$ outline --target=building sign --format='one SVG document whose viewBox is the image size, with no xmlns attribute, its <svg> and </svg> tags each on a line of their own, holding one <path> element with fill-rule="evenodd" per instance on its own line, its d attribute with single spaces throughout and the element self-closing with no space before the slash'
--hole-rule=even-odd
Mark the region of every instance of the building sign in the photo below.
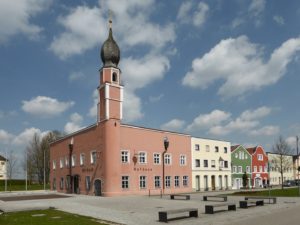
<svg viewBox="0 0 300 225">
<path fill-rule="evenodd" d="M 136 168 L 135 166 L 134 171 L 138 171 L 136 172 L 140 171 L 147 172 L 151 172 L 152 170 L 152 168 Z"/>
</svg>

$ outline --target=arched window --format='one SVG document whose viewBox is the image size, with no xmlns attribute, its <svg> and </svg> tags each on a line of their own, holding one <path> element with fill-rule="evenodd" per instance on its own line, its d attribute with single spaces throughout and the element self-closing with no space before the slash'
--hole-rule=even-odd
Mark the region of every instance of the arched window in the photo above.
<svg viewBox="0 0 300 225">
<path fill-rule="evenodd" d="M 118 82 L 117 75 L 117 73 L 115 71 L 112 75 L 112 81 L 114 82 Z"/>
</svg>

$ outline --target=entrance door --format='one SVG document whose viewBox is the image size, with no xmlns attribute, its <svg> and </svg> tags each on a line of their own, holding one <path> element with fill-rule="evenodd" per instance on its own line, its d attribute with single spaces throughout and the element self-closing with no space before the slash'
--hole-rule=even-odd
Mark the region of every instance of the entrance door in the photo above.
<svg viewBox="0 0 300 225">
<path fill-rule="evenodd" d="M 73 179 L 73 186 L 74 190 L 73 188 L 75 194 L 79 194 L 80 190 L 79 192 L 79 175 L 75 175 Z"/>
<path fill-rule="evenodd" d="M 215 175 L 211 176 L 211 182 L 212 190 L 215 190 L 215 176 L 213 176 Z"/>
<path fill-rule="evenodd" d="M 261 183 L 261 179 L 260 178 L 256 178 L 255 181 L 255 187 L 260 187 Z"/>
<path fill-rule="evenodd" d="M 102 195 L 101 186 L 101 180 L 95 180 L 94 185 L 95 196 L 101 196 Z"/>
<path fill-rule="evenodd" d="M 197 175 L 195 180 L 196 182 L 196 191 L 200 191 L 200 177 L 201 176 Z"/>
</svg>

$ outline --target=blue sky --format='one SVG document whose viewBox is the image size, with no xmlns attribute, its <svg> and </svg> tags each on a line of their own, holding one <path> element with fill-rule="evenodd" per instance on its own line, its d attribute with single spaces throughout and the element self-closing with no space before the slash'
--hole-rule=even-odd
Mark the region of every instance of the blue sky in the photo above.
<svg viewBox="0 0 300 225">
<path fill-rule="evenodd" d="M 198 137 L 216 138 L 247 145 L 262 145 L 268 152 L 279 135 L 283 135 L 291 145 L 295 147 L 295 135 L 300 135 L 299 108 L 300 60 L 300 2 L 296 0 L 282 1 L 251 0 L 247 1 L 230 0 L 198 1 L 193 0 L 183 1 L 175 0 L 157 1 L 153 0 L 103 1 L 1 0 L 0 8 L 0 152 L 4 153 L 6 149 L 13 150 L 21 157 L 30 139 L 35 132 L 42 134 L 51 130 L 58 130 L 69 133 L 94 123 L 96 119 L 95 103 L 97 102 L 98 71 L 102 64 L 100 57 L 100 47 L 108 35 L 108 10 L 113 10 L 113 34 L 121 50 L 121 60 L 119 65 L 122 71 L 122 78 L 125 88 L 124 123 L 188 133 Z"/>
</svg>

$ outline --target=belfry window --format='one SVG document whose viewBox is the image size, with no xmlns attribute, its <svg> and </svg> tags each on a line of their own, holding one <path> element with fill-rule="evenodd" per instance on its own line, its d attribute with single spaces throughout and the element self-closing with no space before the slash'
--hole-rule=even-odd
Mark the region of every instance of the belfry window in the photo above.
<svg viewBox="0 0 300 225">
<path fill-rule="evenodd" d="M 112 75 L 112 82 L 118 82 L 117 75 L 117 73 L 115 71 Z"/>
</svg>

